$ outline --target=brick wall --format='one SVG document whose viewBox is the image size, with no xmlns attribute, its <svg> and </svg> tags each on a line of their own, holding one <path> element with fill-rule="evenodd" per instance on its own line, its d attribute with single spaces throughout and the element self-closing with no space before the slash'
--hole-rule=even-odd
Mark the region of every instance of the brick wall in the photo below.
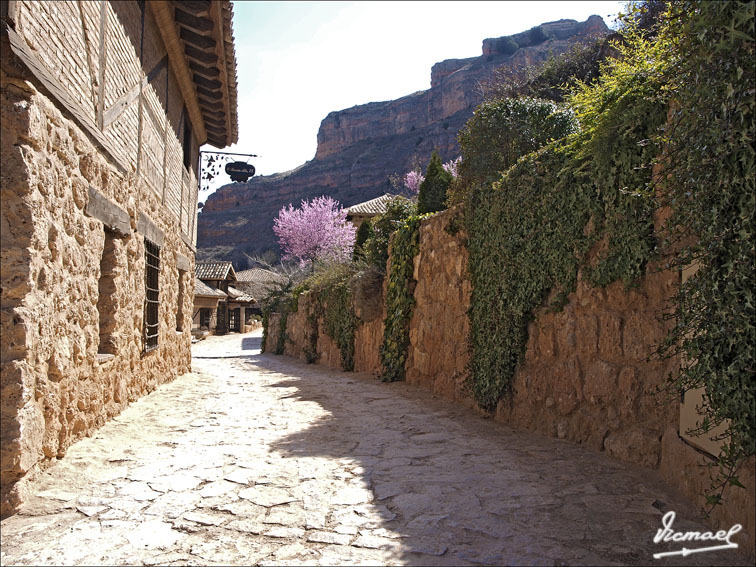
<svg viewBox="0 0 756 567">
<path fill-rule="evenodd" d="M 161 200 L 166 209 L 177 218 L 185 237 L 195 245 L 198 144 L 193 140 L 192 169 L 185 175 L 182 146 L 185 116 L 182 96 L 151 10 L 145 8 L 144 15 L 137 2 L 64 2 L 25 0 L 16 3 L 15 29 L 48 74 L 58 81 L 66 98 L 64 105 L 76 105 L 90 127 L 98 129 L 109 143 L 114 158 L 124 170 L 136 172 Z"/>
</svg>

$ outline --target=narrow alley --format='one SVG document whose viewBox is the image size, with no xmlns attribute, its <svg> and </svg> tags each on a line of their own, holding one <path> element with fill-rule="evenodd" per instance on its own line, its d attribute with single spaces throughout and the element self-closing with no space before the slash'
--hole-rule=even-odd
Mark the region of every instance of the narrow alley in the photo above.
<svg viewBox="0 0 756 567">
<path fill-rule="evenodd" d="M 722 564 L 744 563 L 734 550 L 655 560 L 652 554 L 681 548 L 652 543 L 665 512 L 676 511 L 675 530 L 705 530 L 691 511 L 650 472 L 564 442 L 510 429 L 404 383 L 383 384 L 366 374 L 340 372 L 281 356 L 259 353 L 260 333 L 210 337 L 193 347 L 193 373 L 184 375 L 137 401 L 92 436 L 72 446 L 67 455 L 39 476 L 19 513 L 2 521 L 2 565 L 140 564 L 151 565 L 301 565 L 397 564 L 401 565 Z"/>
</svg>

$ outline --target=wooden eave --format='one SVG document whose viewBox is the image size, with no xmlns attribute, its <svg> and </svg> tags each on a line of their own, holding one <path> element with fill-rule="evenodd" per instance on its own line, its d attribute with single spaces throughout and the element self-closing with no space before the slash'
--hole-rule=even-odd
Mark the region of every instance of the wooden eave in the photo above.
<svg viewBox="0 0 756 567">
<path fill-rule="evenodd" d="M 232 7 L 229 0 L 197 0 L 185 1 L 157 0 L 149 3 L 163 37 L 171 64 L 176 74 L 195 134 L 200 144 L 208 143 L 220 148 L 233 144 L 238 140 L 236 61 L 232 25 Z"/>
</svg>

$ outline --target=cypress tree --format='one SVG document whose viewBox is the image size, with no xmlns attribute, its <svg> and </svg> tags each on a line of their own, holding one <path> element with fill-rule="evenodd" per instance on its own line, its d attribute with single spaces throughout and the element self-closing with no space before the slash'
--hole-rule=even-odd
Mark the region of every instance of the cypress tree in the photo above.
<svg viewBox="0 0 756 567">
<path fill-rule="evenodd" d="M 442 161 L 438 153 L 434 150 L 427 168 L 424 181 L 420 185 L 418 196 L 418 214 L 430 213 L 440 211 L 446 209 L 446 192 L 452 180 L 452 175 L 443 169 Z"/>
<path fill-rule="evenodd" d="M 353 256 L 354 261 L 365 256 L 365 254 L 363 249 L 365 242 L 373 235 L 371 219 L 365 219 L 360 225 L 356 233 Z"/>
</svg>

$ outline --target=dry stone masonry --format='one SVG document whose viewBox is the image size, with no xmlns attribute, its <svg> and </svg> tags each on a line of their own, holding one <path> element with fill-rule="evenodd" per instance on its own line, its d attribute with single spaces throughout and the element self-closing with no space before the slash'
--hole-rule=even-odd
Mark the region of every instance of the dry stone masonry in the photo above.
<svg viewBox="0 0 756 567">
<path fill-rule="evenodd" d="M 13 512 L 25 497 L 26 480 L 64 455 L 74 441 L 90 434 L 143 394 L 191 369 L 190 339 L 196 223 L 197 161 L 200 143 L 220 143 L 235 137 L 235 64 L 228 2 L 215 2 L 213 13 L 199 13 L 224 40 L 227 58 L 216 72 L 233 92 L 233 99 L 214 104 L 229 131 L 207 125 L 190 75 L 186 76 L 182 42 L 176 42 L 175 8 L 171 3 L 49 2 L 20 1 L 2 4 L 0 76 L 0 110 L 2 114 L 0 144 L 2 208 L 0 212 L 2 305 L 0 311 L 2 392 L 0 513 L 4 516 Z M 147 267 L 147 247 L 156 253 Z M 186 9 L 201 9 L 197 2 Z"/>
<path fill-rule="evenodd" d="M 681 276 L 677 272 L 659 271 L 657 266 L 651 266 L 637 288 L 626 291 L 620 281 L 603 288 L 593 288 L 579 275 L 577 288 L 561 312 L 538 311 L 530 327 L 525 359 L 515 374 L 511 395 L 499 403 L 492 418 L 519 429 L 535 431 L 604 452 L 620 460 L 660 471 L 668 483 L 697 505 L 704 507 L 702 492 L 709 487 L 708 458 L 679 438 L 679 400 L 653 394 L 679 362 L 654 360 L 650 355 L 667 331 L 661 316 Z M 464 388 L 470 351 L 466 342 L 471 286 L 467 274 L 467 253 L 464 230 L 456 231 L 460 210 L 451 209 L 422 220 L 420 228 L 420 250 L 415 259 L 415 305 L 410 325 L 410 345 L 405 369 L 407 381 L 466 407 L 475 407 L 474 397 Z M 755 483 L 753 458 L 740 472 L 740 479 L 747 488 L 731 487 L 725 503 L 714 510 L 711 521 L 718 525 L 744 524 L 745 541 L 752 541 L 756 528 L 753 487 Z M 355 334 L 355 370 L 380 374 L 379 350 L 383 339 L 384 306 L 379 317 L 360 323 Z M 301 296 L 298 311 L 288 315 L 285 354 L 305 360 L 307 322 Z M 323 334 L 321 322 L 318 343 L 319 363 L 339 368 L 338 348 Z M 274 353 L 280 327 L 279 317 L 271 315 L 265 351 Z M 363 309 L 357 303 L 354 310 L 359 317 Z"/>
</svg>

